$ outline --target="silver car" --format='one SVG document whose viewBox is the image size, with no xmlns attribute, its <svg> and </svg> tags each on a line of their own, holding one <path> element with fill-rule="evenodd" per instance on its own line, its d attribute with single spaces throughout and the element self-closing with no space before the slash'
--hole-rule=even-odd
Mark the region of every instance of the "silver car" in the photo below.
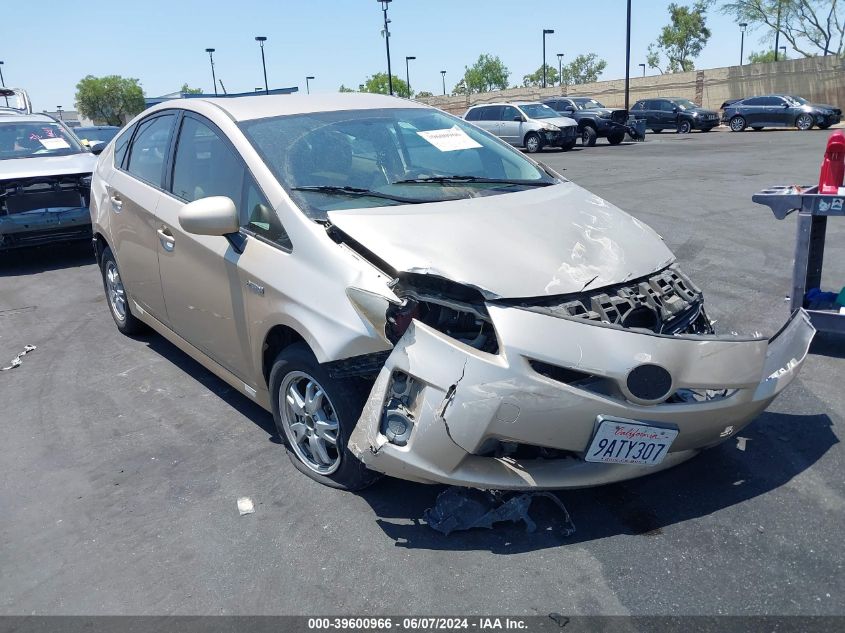
<svg viewBox="0 0 845 633">
<path fill-rule="evenodd" d="M 661 238 L 649 227 L 471 124 L 425 105 L 382 95 L 340 94 L 178 100 L 159 104 L 136 117 L 102 153 L 93 178 L 91 208 L 95 248 L 111 313 L 119 331 L 130 334 L 149 326 L 271 413 L 294 466 L 318 482 L 348 489 L 361 488 L 382 473 L 408 480 L 497 489 L 584 487 L 632 478 L 673 466 L 737 434 L 787 386 L 801 367 L 814 331 L 805 313 L 797 312 L 775 338 L 717 336 L 704 310 L 702 293 L 681 270 Z"/>
<path fill-rule="evenodd" d="M 530 153 L 540 152 L 544 147 L 558 147 L 566 151 L 574 147 L 578 138 L 577 123 L 574 119 L 562 116 L 545 104 L 533 102 L 517 102 L 513 103 L 496 103 L 473 106 L 464 114 L 464 119 L 491 133 L 514 146 L 523 147 Z"/>
</svg>

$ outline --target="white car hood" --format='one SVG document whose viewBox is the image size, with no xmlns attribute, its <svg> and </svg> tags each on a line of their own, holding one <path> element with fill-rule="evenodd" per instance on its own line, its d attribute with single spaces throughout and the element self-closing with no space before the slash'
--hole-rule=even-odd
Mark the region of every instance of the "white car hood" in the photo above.
<svg viewBox="0 0 845 633">
<path fill-rule="evenodd" d="M 557 118 L 539 119 L 533 119 L 536 121 L 543 123 L 549 123 L 556 126 L 561 128 L 573 126 L 577 126 L 577 122 L 573 119 L 568 117 L 555 117 Z"/>
<path fill-rule="evenodd" d="M 438 203 L 362 209 L 330 211 L 328 217 L 332 224 L 398 271 L 435 275 L 478 288 L 486 298 L 524 298 L 568 294 L 620 283 L 658 271 L 674 261 L 674 256 L 652 229 L 609 203 L 573 183 L 566 183 L 507 194 Z"/>
<path fill-rule="evenodd" d="M 23 158 L 0 160 L 0 180 L 26 178 L 38 176 L 89 173 L 93 172 L 98 157 L 88 152 L 57 156 L 38 156 L 30 158 Z"/>
</svg>

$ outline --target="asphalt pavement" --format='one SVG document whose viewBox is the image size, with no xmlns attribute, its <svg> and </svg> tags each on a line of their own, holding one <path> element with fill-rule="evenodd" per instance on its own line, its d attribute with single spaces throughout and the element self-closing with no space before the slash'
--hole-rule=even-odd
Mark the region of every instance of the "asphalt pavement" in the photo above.
<svg viewBox="0 0 845 633">
<path fill-rule="evenodd" d="M 839 438 L 844 434 L 843 339 L 818 339 L 797 381 L 740 435 L 675 469 L 623 484 L 559 493 L 578 530 L 566 538 L 560 511 L 544 500 L 531 510 L 539 530 L 530 534 L 519 524 L 442 536 L 421 520 L 442 488 L 386 479 L 358 495 L 324 488 L 295 471 L 283 451 L 269 415 L 158 336 L 123 338 L 113 326 L 88 243 L 0 255 L 0 367 L 28 344 L 37 345 L 17 369 L 0 373 L 0 614 L 550 614 L 845 614 L 842 531 L 845 520 L 845 458 Z M 786 319 L 795 219 L 778 222 L 767 208 L 752 204 L 750 195 L 768 185 L 816 182 L 827 133 L 767 132 L 649 135 L 647 142 L 542 153 L 539 158 L 580 184 L 645 221 L 661 234 L 705 296 L 719 331 L 773 334 Z M 829 222 L 825 285 L 831 291 L 845 286 L 845 220 Z M 240 517 L 235 502 L 244 495 L 255 500 L 256 513 Z"/>
</svg>

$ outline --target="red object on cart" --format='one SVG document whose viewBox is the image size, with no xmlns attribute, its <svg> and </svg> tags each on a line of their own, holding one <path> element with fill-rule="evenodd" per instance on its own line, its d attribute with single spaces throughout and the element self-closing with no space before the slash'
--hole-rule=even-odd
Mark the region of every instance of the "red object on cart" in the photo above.
<svg viewBox="0 0 845 633">
<path fill-rule="evenodd" d="M 845 183 L 845 135 L 841 129 L 833 133 L 829 139 L 820 175 L 819 186 L 819 194 L 838 194 L 839 190 Z"/>
</svg>

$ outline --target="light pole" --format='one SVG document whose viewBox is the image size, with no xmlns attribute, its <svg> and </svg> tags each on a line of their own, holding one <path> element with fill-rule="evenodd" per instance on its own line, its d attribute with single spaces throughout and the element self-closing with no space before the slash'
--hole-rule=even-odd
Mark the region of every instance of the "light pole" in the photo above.
<svg viewBox="0 0 845 633">
<path fill-rule="evenodd" d="M 213 84 L 215 96 L 218 96 L 217 86 L 217 82 L 215 73 L 213 57 L 213 53 L 215 52 L 215 48 L 207 48 L 205 49 L 209 56 L 210 62 L 213 80 Z"/>
<path fill-rule="evenodd" d="M 306 84 L 307 94 L 310 94 L 310 86 L 309 81 L 315 79 L 315 77 L 313 76 L 306 76 Z"/>
<path fill-rule="evenodd" d="M 411 96 L 411 88 L 409 76 L 409 60 L 416 60 L 416 56 L 405 56 L 406 66 L 406 81 L 408 92 L 408 98 L 412 97 Z"/>
<path fill-rule="evenodd" d="M 631 32 L 631 0 L 627 0 L 627 15 L 626 38 L 626 61 L 625 84 L 625 109 L 630 111 L 630 54 Z"/>
<path fill-rule="evenodd" d="M 59 105 L 60 106 L 56 106 L 57 112 L 61 121 L 63 121 L 63 106 Z"/>
<path fill-rule="evenodd" d="M 446 95 L 445 76 L 447 71 L 446 70 L 442 70 L 440 71 L 442 79 L 443 94 L 444 96 Z"/>
<path fill-rule="evenodd" d="M 255 40 L 259 42 L 260 47 L 261 51 L 262 65 L 264 77 L 265 90 L 265 94 L 269 94 L 267 78 L 265 58 L 264 51 L 264 42 L 268 40 L 266 36 L 256 36 Z"/>
<path fill-rule="evenodd" d="M 559 86 L 563 86 L 562 79 L 563 79 L 562 72 L 562 59 L 565 55 L 562 53 L 557 53 L 557 55 L 559 63 Z"/>
<path fill-rule="evenodd" d="M 542 87 L 545 88 L 547 87 L 546 78 L 546 35 L 555 33 L 553 29 L 543 29 L 543 83 Z"/>
<path fill-rule="evenodd" d="M 780 45 L 779 50 L 782 51 L 782 57 L 785 61 L 786 57 L 786 53 L 787 47 L 785 46 L 781 46 Z"/>
<path fill-rule="evenodd" d="M 5 87 L 5 83 L 3 77 L 2 71 L 2 67 L 4 63 L 4 61 L 0 61 L 0 86 Z M 7 108 L 9 104 L 8 101 L 8 96 L 4 96 L 4 98 Z"/>
<path fill-rule="evenodd" d="M 388 27 L 389 22 L 387 13 L 389 4 L 392 0 L 376 0 L 381 4 L 384 18 L 384 24 L 383 37 L 385 38 L 388 76 L 388 82 L 389 94 L 393 96 L 392 75 L 390 54 L 389 39 L 390 35 Z"/>
<path fill-rule="evenodd" d="M 643 79 L 646 75 L 646 65 L 645 63 L 641 63 L 638 65 L 642 68 L 643 74 Z"/>
<path fill-rule="evenodd" d="M 780 30 L 781 22 L 782 4 L 782 0 L 778 0 L 777 25 L 776 29 L 775 50 L 775 62 L 779 61 L 778 57 L 779 45 Z"/>
<path fill-rule="evenodd" d="M 741 42 L 740 61 L 740 65 L 744 65 L 744 38 L 746 30 L 748 24 L 744 22 L 738 24 L 741 29 Z"/>
</svg>

